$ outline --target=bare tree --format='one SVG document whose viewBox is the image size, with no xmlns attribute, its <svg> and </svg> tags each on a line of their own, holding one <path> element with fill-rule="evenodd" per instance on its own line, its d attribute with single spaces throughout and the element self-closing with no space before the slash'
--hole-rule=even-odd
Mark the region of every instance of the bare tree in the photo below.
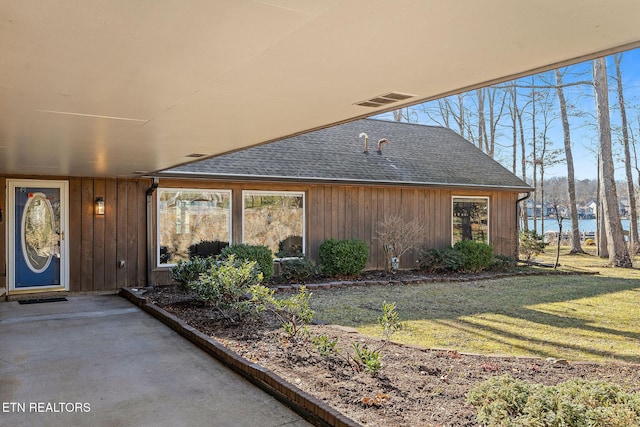
<svg viewBox="0 0 640 427">
<path fill-rule="evenodd" d="M 426 226 L 416 218 L 410 221 L 404 221 L 401 215 L 390 215 L 378 224 L 376 232 L 378 240 L 380 241 L 387 259 L 386 271 L 395 271 L 398 269 L 401 257 L 408 252 L 415 249 L 421 242 L 426 230 Z"/>
<path fill-rule="evenodd" d="M 581 246 L 577 206 L 575 184 L 575 176 L 574 165 L 571 142 L 570 130 L 568 118 L 567 106 L 564 94 L 563 80 L 563 76 L 559 69 L 555 69 L 556 89 L 558 99 L 563 130 L 563 135 L 566 165 L 567 165 L 567 181 L 571 220 L 572 238 L 571 240 L 572 244 L 570 254 L 585 253 Z"/>
<path fill-rule="evenodd" d="M 600 194 L 605 229 L 607 237 L 607 247 L 609 255 L 609 261 L 612 266 L 628 268 L 632 268 L 632 262 L 625 241 L 619 213 L 618 201 L 614 173 L 611 138 L 611 129 L 609 112 L 606 58 L 600 58 L 593 61 L 593 73 L 599 140 L 599 172 Z"/>
<path fill-rule="evenodd" d="M 631 217 L 629 234 L 630 240 L 630 251 L 632 255 L 636 254 L 640 249 L 640 239 L 638 233 L 638 217 L 637 213 L 635 192 L 633 180 L 629 139 L 627 118 L 624 95 L 621 69 L 620 65 L 622 58 L 622 54 L 618 54 L 613 56 L 617 83 L 617 89 L 618 101 L 620 109 L 622 138 L 624 153 L 624 159 L 627 184 L 627 189 L 630 207 L 630 217 Z"/>
</svg>

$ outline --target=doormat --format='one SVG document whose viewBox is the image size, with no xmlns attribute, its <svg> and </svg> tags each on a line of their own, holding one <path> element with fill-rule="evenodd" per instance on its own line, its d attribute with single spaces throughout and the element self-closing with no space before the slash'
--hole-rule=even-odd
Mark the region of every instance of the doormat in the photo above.
<svg viewBox="0 0 640 427">
<path fill-rule="evenodd" d="M 21 304 L 29 304 L 48 303 L 53 302 L 68 301 L 66 298 L 62 297 L 52 297 L 48 298 L 41 298 L 35 299 L 19 300 L 18 303 Z"/>
</svg>

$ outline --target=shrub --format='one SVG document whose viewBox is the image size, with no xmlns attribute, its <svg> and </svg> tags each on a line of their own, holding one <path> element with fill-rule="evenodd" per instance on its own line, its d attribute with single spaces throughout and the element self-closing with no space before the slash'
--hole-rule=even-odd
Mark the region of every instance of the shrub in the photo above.
<svg viewBox="0 0 640 427">
<path fill-rule="evenodd" d="M 337 353 L 336 347 L 338 342 L 338 338 L 330 339 L 325 335 L 320 335 L 312 338 L 312 341 L 317 351 L 323 356 L 328 357 L 333 355 Z"/>
<path fill-rule="evenodd" d="M 303 255 L 302 248 L 302 244 L 303 240 L 301 236 L 293 235 L 286 238 L 279 242 L 278 247 L 278 251 L 275 256 L 279 258 L 294 257 L 298 257 Z"/>
<path fill-rule="evenodd" d="M 300 281 L 311 278 L 318 274 L 319 269 L 315 262 L 311 259 L 304 256 L 293 259 L 281 260 L 280 263 L 282 277 L 287 280 Z"/>
<path fill-rule="evenodd" d="M 544 252 L 545 245 L 543 236 L 539 235 L 533 230 L 527 230 L 521 232 L 519 236 L 519 253 L 523 256 L 526 261 L 530 261 L 532 257 L 539 254 Z"/>
<path fill-rule="evenodd" d="M 382 366 L 381 363 L 381 356 L 379 352 L 380 351 L 370 350 L 367 348 L 366 344 L 360 345 L 360 343 L 354 342 L 352 345 L 355 351 L 355 355 L 354 359 L 360 368 L 367 372 L 371 373 L 373 375 L 377 375 L 380 371 Z"/>
<path fill-rule="evenodd" d="M 460 252 L 451 248 L 444 249 L 426 249 L 421 252 L 420 261 L 420 269 L 432 272 L 449 272 L 462 270 L 465 264 L 465 256 Z"/>
<path fill-rule="evenodd" d="M 231 255 L 218 265 L 214 265 L 207 271 L 200 275 L 198 279 L 189 283 L 189 288 L 195 292 L 197 300 L 209 303 L 218 309 L 227 317 L 243 317 L 248 314 L 261 312 L 263 307 L 246 297 L 252 288 L 260 284 L 264 276 L 256 267 L 256 262 L 237 259 Z"/>
<path fill-rule="evenodd" d="M 487 268 L 492 264 L 494 258 L 493 247 L 484 243 L 478 242 L 471 240 L 463 240 L 456 243 L 453 248 L 464 255 L 464 263 L 463 270 L 474 272 L 478 272 Z"/>
<path fill-rule="evenodd" d="M 212 258 L 204 258 L 196 257 L 187 261 L 179 260 L 175 266 L 171 270 L 171 278 L 179 283 L 179 288 L 184 291 L 188 290 L 189 283 L 198 279 L 200 275 L 208 271 L 215 264 L 215 260 Z"/>
<path fill-rule="evenodd" d="M 276 313 L 280 318 L 283 329 L 287 335 L 291 338 L 295 337 L 300 331 L 306 331 L 306 325 L 312 321 L 314 312 L 309 305 L 311 294 L 307 290 L 305 286 L 301 286 L 297 294 L 285 299 L 273 299 L 276 309 Z"/>
<path fill-rule="evenodd" d="M 343 240 L 329 239 L 321 244 L 319 250 L 319 256 L 321 267 L 324 273 L 331 276 L 341 275 L 350 276 L 359 275 L 365 268 L 369 255 L 369 251 L 366 243 L 358 239 L 348 240 Z"/>
<path fill-rule="evenodd" d="M 491 270 L 496 271 L 509 271 L 515 269 L 517 266 L 517 261 L 510 257 L 502 255 L 495 255 L 493 262 L 490 267 Z"/>
<path fill-rule="evenodd" d="M 229 243 L 224 241 L 208 241 L 204 240 L 194 244 L 189 247 L 189 254 L 191 258 L 198 257 L 214 257 L 218 256 L 225 247 L 229 246 Z"/>
<path fill-rule="evenodd" d="M 222 250 L 219 258 L 222 260 L 228 259 L 233 254 L 237 260 L 255 261 L 262 274 L 265 281 L 268 281 L 273 275 L 274 271 L 272 254 L 269 248 L 265 246 L 241 244 L 236 244 L 227 247 Z"/>
<path fill-rule="evenodd" d="M 628 426 L 637 425 L 640 420 L 640 394 L 625 393 L 617 385 L 599 381 L 572 380 L 553 386 L 545 386 L 538 384 L 529 384 L 506 375 L 492 378 L 478 385 L 467 394 L 467 401 L 478 408 L 477 422 L 484 425 L 567 426 Z"/>
</svg>

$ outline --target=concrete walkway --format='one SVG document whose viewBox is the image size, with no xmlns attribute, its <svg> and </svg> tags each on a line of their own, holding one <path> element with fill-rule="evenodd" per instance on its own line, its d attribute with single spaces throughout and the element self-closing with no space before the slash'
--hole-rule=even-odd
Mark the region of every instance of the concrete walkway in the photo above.
<svg viewBox="0 0 640 427">
<path fill-rule="evenodd" d="M 110 296 L 69 296 L 68 301 L 23 305 L 13 302 L 0 302 L 0 426 L 202 426 L 301 427 L 310 425 L 298 415 L 230 370 L 183 338 L 121 297 Z"/>
</svg>

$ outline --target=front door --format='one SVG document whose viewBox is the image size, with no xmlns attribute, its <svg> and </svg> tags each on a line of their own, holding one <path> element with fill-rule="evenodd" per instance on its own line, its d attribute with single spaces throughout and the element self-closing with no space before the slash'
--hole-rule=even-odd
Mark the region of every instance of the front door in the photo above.
<svg viewBox="0 0 640 427">
<path fill-rule="evenodd" d="M 68 222 L 67 208 L 68 194 L 68 182 L 62 181 L 8 180 L 8 235 L 9 239 L 8 252 L 8 276 L 9 292 L 44 290 L 68 290 L 68 246 L 65 234 Z"/>
</svg>

